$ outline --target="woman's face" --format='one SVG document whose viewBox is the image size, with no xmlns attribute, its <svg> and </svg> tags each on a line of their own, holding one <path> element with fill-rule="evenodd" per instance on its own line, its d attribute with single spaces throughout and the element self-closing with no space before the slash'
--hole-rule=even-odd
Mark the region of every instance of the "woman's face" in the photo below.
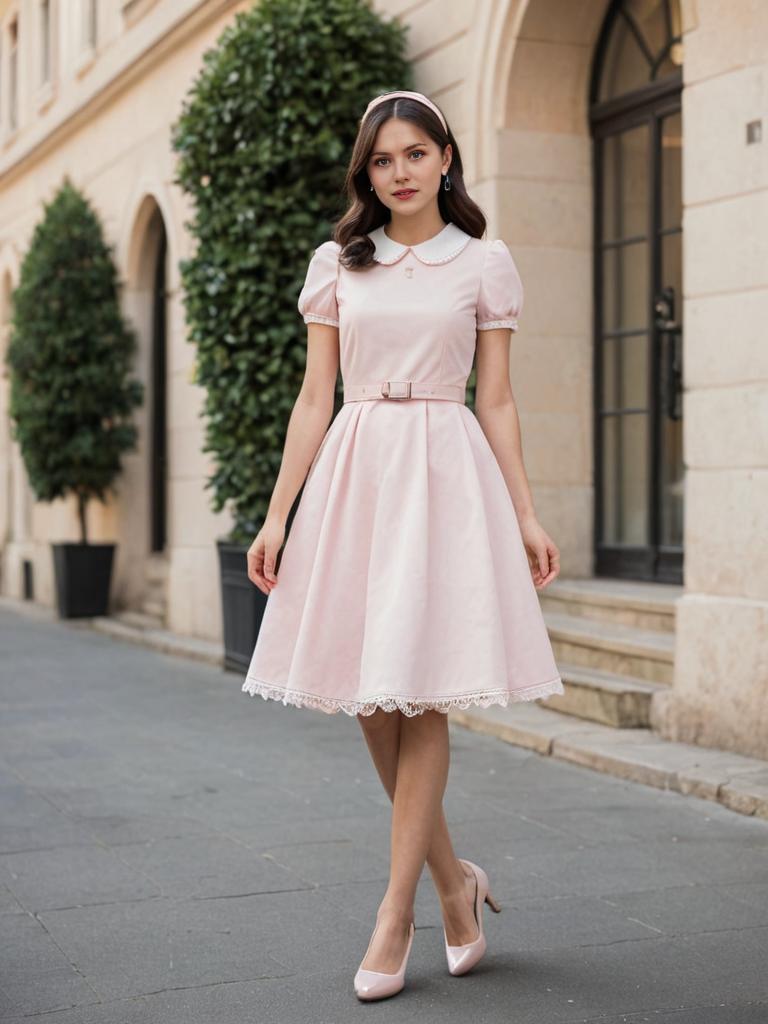
<svg viewBox="0 0 768 1024">
<path fill-rule="evenodd" d="M 367 167 L 367 172 L 379 200 L 394 213 L 410 216 L 433 204 L 441 184 L 441 174 L 447 173 L 451 158 L 451 145 L 447 145 L 443 154 L 437 144 L 413 122 L 391 118 L 379 127 Z M 410 198 L 401 198 L 395 193 L 406 189 L 411 191 Z"/>
</svg>

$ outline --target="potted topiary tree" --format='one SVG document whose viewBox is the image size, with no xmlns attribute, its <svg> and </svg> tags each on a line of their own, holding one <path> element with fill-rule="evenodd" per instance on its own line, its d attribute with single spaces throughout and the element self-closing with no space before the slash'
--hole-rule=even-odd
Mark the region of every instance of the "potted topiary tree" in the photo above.
<svg viewBox="0 0 768 1024">
<path fill-rule="evenodd" d="M 180 154 L 176 181 L 192 198 L 195 214 L 188 226 L 197 242 L 194 256 L 180 263 L 189 336 L 197 349 L 195 381 L 205 388 L 206 451 L 214 453 L 215 469 L 205 488 L 212 488 L 214 512 L 231 505 L 234 524 L 228 537 L 217 540 L 223 600 L 225 667 L 247 668 L 267 598 L 247 577 L 246 553 L 265 516 L 280 462 L 289 415 L 300 387 L 305 365 L 305 328 L 295 305 L 313 248 L 330 236 L 330 223 L 343 212 L 343 175 L 362 112 L 372 96 L 390 88 L 411 88 L 411 73 L 404 57 L 406 27 L 383 19 L 360 0 L 264 0 L 247 12 L 238 14 L 209 53 L 173 131 L 172 146 Z M 337 412 L 343 396 L 337 389 Z M 298 497 L 287 523 L 288 533 Z"/>
<path fill-rule="evenodd" d="M 115 544 L 88 542 L 86 509 L 92 497 L 103 501 L 120 469 L 121 454 L 135 446 L 136 430 L 128 418 L 144 396 L 141 382 L 128 378 L 136 346 L 135 336 L 122 318 L 118 302 L 116 269 L 96 214 L 67 177 L 52 201 L 46 205 L 21 267 L 20 283 L 12 294 L 12 324 L 7 356 L 10 380 L 10 416 L 31 487 L 38 500 L 50 502 L 72 494 L 76 497 L 80 542 L 52 543 L 58 615 L 68 618 L 106 614 Z"/>
</svg>

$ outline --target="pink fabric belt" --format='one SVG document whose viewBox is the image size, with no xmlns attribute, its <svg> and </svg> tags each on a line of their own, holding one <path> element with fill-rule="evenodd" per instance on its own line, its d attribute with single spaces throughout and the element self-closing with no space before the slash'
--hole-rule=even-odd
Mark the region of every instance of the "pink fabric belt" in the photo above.
<svg viewBox="0 0 768 1024">
<path fill-rule="evenodd" d="M 387 380 L 374 383 L 344 385 L 344 402 L 386 398 L 396 400 L 412 398 L 420 398 L 452 400 L 465 403 L 466 385 L 455 385 L 424 382 L 415 382 L 408 380 Z"/>
</svg>

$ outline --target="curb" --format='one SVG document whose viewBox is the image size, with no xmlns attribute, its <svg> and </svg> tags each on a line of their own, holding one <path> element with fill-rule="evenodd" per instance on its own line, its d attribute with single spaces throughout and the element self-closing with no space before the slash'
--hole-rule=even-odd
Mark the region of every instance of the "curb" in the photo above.
<svg viewBox="0 0 768 1024">
<path fill-rule="evenodd" d="M 525 749 L 630 781 L 718 803 L 732 811 L 768 821 L 768 762 L 721 750 L 665 740 L 649 729 L 606 726 L 549 709 L 534 702 L 521 702 L 505 707 L 498 706 L 449 711 L 449 720 L 460 727 L 488 735 Z M 223 668 L 223 654 L 220 644 L 180 635 L 167 631 L 132 627 L 108 616 L 89 619 L 59 620 L 48 607 L 33 603 L 0 596 L 0 607 L 43 621 L 61 623 L 78 628 L 91 628 L 120 640 L 137 644 L 168 654 L 204 661 Z"/>
<path fill-rule="evenodd" d="M 160 652 L 206 662 L 223 668 L 224 656 L 221 644 L 158 629 L 144 629 L 126 624 L 110 616 L 87 617 L 71 619 L 58 618 L 54 610 L 35 602 L 17 600 L 0 595 L 0 608 L 26 615 L 39 621 L 54 623 L 72 628 L 89 628 L 124 641 L 137 644 Z"/>
<path fill-rule="evenodd" d="M 224 655 L 220 644 L 191 637 L 186 637 L 166 630 L 152 629 L 143 629 L 127 625 L 107 616 L 85 620 L 93 629 L 118 639 L 144 646 L 163 653 L 205 662 L 223 668 Z"/>
<path fill-rule="evenodd" d="M 533 703 L 520 703 L 505 707 L 497 706 L 449 712 L 451 721 L 462 727 L 489 735 L 526 749 L 634 782 L 712 801 L 740 814 L 768 820 L 768 762 L 726 751 L 665 740 L 651 730 L 642 728 L 616 728 L 578 719 Z"/>
</svg>

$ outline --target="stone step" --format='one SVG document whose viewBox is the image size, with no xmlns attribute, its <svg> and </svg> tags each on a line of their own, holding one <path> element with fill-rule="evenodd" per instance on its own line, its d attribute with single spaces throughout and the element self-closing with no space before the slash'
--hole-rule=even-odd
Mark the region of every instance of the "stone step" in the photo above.
<svg viewBox="0 0 768 1024">
<path fill-rule="evenodd" d="M 144 614 L 153 618 L 161 623 L 161 628 L 164 628 L 166 612 L 166 603 L 164 599 L 159 599 L 150 594 L 146 596 L 142 602 L 141 609 Z"/>
<path fill-rule="evenodd" d="M 586 618 L 618 623 L 656 631 L 674 632 L 676 603 L 683 592 L 683 586 L 640 581 L 628 581 L 611 578 L 595 578 L 581 579 L 560 577 L 548 585 L 539 595 L 542 609 L 559 614 L 577 615 Z"/>
<path fill-rule="evenodd" d="M 545 609 L 544 616 L 556 662 L 581 667 L 596 668 L 609 673 L 633 677 L 644 682 L 670 685 L 673 681 L 674 655 L 674 635 L 665 631 L 642 629 L 624 624 L 587 618 L 580 615 L 559 614 Z"/>
<path fill-rule="evenodd" d="M 155 556 L 149 558 L 145 565 L 145 579 L 148 585 L 156 583 L 164 586 L 167 582 L 169 574 L 169 563 L 167 558 L 163 556 Z"/>
<path fill-rule="evenodd" d="M 621 730 L 594 723 L 588 723 L 540 706 L 538 702 L 449 711 L 450 721 L 456 725 L 496 737 L 517 746 L 650 786 L 717 802 L 734 811 L 768 820 L 768 767 L 765 762 L 734 753 L 664 740 L 648 729 Z"/>
<path fill-rule="evenodd" d="M 204 661 L 219 667 L 223 667 L 223 655 L 221 643 L 184 636 L 170 632 L 161 625 L 149 627 L 145 623 L 141 628 L 127 620 L 127 616 L 133 617 L 141 614 L 134 612 L 122 612 L 115 615 L 73 621 L 88 625 L 112 637 L 162 652 L 192 659 L 196 661 Z"/>
<path fill-rule="evenodd" d="M 542 705 L 572 716 L 619 728 L 647 728 L 650 724 L 650 710 L 653 694 L 660 689 L 668 689 L 632 676 L 609 672 L 593 667 L 585 667 L 558 662 L 565 693 L 541 700 Z"/>
<path fill-rule="evenodd" d="M 139 630 L 159 630 L 164 628 L 164 623 L 161 617 L 144 612 L 135 610 L 124 610 L 116 613 L 111 617 L 118 622 L 128 627 Z"/>
<path fill-rule="evenodd" d="M 165 623 L 167 614 L 167 596 L 169 565 L 168 559 L 161 555 L 154 555 L 149 558 L 145 565 L 145 585 L 141 608 L 144 613 L 160 621 L 162 629 Z"/>
</svg>

